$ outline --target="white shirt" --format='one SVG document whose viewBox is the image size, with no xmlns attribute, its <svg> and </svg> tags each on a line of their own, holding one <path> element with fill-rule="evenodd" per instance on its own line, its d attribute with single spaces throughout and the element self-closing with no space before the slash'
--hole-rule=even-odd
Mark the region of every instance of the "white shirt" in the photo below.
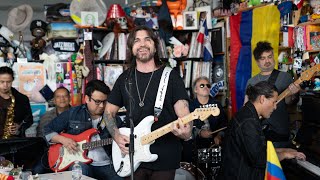
<svg viewBox="0 0 320 180">
<path fill-rule="evenodd" d="M 102 166 L 110 164 L 110 158 L 105 151 L 103 147 L 99 147 L 89 150 L 88 155 L 89 158 L 93 160 L 94 161 L 90 164 L 93 166 Z M 98 134 L 91 136 L 91 142 L 101 140 L 100 135 Z M 100 118 L 93 120 L 92 121 L 92 126 L 97 129 L 97 126 L 101 119 L 101 116 Z M 102 129 L 106 127 L 104 126 L 102 126 Z"/>
</svg>

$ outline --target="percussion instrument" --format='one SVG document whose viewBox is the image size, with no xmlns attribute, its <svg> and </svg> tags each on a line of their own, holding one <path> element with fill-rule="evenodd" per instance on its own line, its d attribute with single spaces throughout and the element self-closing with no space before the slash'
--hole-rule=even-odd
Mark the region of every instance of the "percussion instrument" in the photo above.
<svg viewBox="0 0 320 180">
<path fill-rule="evenodd" d="M 205 176 L 203 172 L 198 168 L 197 168 L 193 165 L 189 163 L 185 162 L 180 162 L 180 168 L 176 170 L 175 176 L 174 180 L 204 180 L 205 178 Z M 196 178 L 197 177 L 199 178 Z"/>
</svg>

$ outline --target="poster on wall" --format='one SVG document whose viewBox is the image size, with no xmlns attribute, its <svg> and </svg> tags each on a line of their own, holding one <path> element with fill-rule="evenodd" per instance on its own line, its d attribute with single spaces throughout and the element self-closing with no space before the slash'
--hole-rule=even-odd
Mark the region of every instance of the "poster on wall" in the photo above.
<svg viewBox="0 0 320 180">
<path fill-rule="evenodd" d="M 45 72 L 43 64 L 37 63 L 20 63 L 22 64 L 18 64 L 18 72 L 19 88 L 18 88 L 20 93 L 24 94 L 30 98 L 34 96 L 33 94 L 36 94 L 33 92 L 37 92 L 46 84 L 45 80 L 46 80 Z"/>
</svg>

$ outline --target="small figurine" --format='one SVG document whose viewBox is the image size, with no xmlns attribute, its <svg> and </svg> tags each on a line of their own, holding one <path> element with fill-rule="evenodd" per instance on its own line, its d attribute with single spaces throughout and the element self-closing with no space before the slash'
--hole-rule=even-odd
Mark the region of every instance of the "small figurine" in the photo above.
<svg viewBox="0 0 320 180">
<path fill-rule="evenodd" d="M 136 10 L 131 13 L 131 16 L 134 17 L 134 23 L 137 25 L 142 25 L 140 26 L 146 25 L 146 15 L 144 11 L 141 7 L 138 7 Z"/>
<path fill-rule="evenodd" d="M 39 55 L 43 53 L 43 49 L 46 45 L 46 41 L 43 39 L 42 38 L 46 35 L 47 29 L 47 23 L 41 20 L 36 20 L 32 21 L 30 26 L 30 30 L 32 34 L 35 38 L 31 41 L 31 46 L 32 46 L 31 50 L 32 58 L 35 60 L 39 60 Z"/>
<path fill-rule="evenodd" d="M 320 91 L 320 79 L 319 78 L 315 78 L 315 80 L 314 85 L 315 85 L 313 90 L 316 91 Z"/>
</svg>

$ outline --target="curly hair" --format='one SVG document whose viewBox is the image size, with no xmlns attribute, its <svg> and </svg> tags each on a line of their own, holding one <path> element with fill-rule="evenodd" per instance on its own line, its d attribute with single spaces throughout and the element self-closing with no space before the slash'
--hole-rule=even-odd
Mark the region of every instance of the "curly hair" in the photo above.
<svg viewBox="0 0 320 180">
<path fill-rule="evenodd" d="M 255 60 L 259 60 L 263 52 L 266 52 L 273 51 L 273 49 L 271 45 L 272 44 L 266 41 L 261 41 L 256 44 L 256 48 L 254 49 L 253 53 Z"/>
</svg>

